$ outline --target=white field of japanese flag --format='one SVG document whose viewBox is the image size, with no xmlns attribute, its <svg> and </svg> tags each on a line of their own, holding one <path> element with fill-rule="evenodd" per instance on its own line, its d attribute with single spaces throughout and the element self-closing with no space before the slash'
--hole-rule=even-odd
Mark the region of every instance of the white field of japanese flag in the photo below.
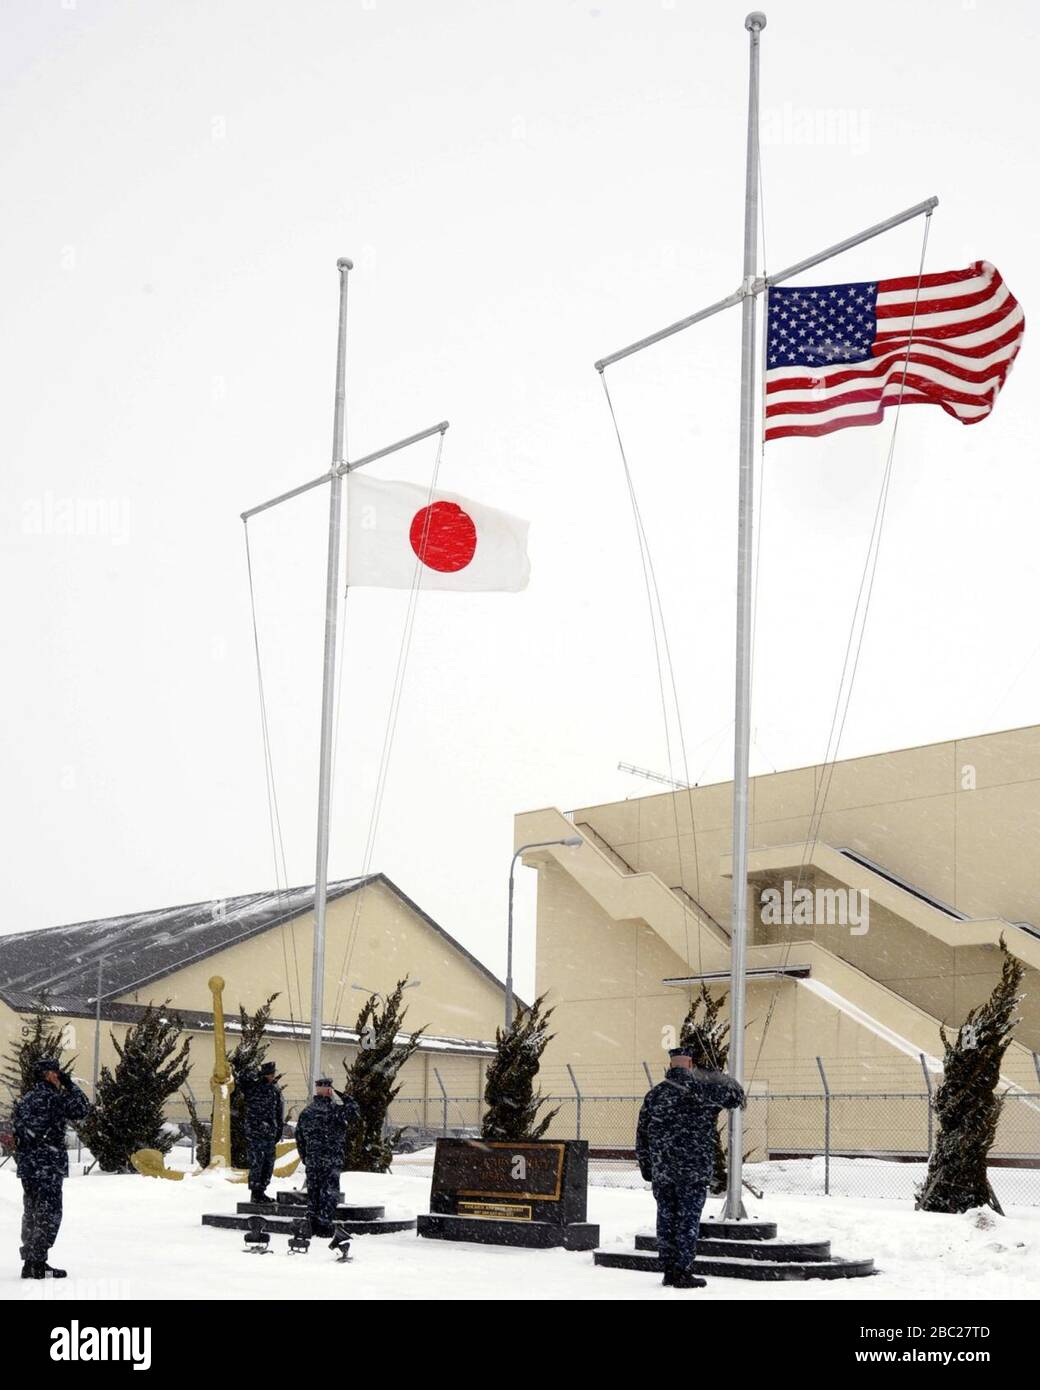
<svg viewBox="0 0 1040 1390">
<path fill-rule="evenodd" d="M 530 570 L 527 549 L 528 522 L 460 496 L 409 483 L 349 475 L 347 493 L 347 585 L 372 587 L 477 592 L 497 591 L 518 592 L 527 586 Z"/>
</svg>

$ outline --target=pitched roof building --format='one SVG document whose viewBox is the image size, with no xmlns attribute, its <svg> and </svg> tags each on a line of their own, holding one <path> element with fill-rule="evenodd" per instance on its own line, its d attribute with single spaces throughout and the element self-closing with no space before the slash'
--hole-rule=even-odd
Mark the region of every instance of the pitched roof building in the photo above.
<svg viewBox="0 0 1040 1390">
<path fill-rule="evenodd" d="M 314 888 L 306 887 L 227 898 L 0 936 L 0 1046 L 4 1051 L 23 1026 L 24 1016 L 45 996 L 49 1011 L 65 1021 L 67 1045 L 77 1054 L 77 1075 L 91 1076 L 96 1014 L 102 1018 L 100 1065 L 116 1060 L 109 1033 L 119 1036 L 149 1002 L 168 1003 L 194 1035 L 192 1090 L 205 1095 L 213 1062 L 213 999 L 208 982 L 214 975 L 224 978 L 223 1004 L 233 1045 L 240 1005 L 250 1013 L 274 993 L 271 1054 L 285 1077 L 287 1098 L 299 1102 L 306 1094 Z M 414 983 L 405 995 L 408 1028 L 425 1028 L 417 1055 L 405 1068 L 399 1114 L 415 1123 L 444 1123 L 443 1087 L 453 1099 L 449 1123 L 453 1127 L 476 1122 L 476 1098 L 483 1091 L 483 1071 L 504 1006 L 504 985 L 385 875 L 376 873 L 329 884 L 326 926 L 324 1064 L 337 1076 L 359 1045 L 353 1025 L 366 996 L 373 991 L 385 995 L 406 975 Z"/>
</svg>

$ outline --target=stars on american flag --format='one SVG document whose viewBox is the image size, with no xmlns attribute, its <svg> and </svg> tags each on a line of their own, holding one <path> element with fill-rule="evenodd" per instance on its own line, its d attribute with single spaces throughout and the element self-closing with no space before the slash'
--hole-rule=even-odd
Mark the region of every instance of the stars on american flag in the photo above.
<svg viewBox="0 0 1040 1390">
<path fill-rule="evenodd" d="M 788 366 L 826 366 L 860 362 L 870 357 L 876 331 L 877 284 L 850 283 L 812 288 L 787 289 L 775 287 L 770 290 L 767 333 L 767 364 L 769 368 Z"/>
</svg>

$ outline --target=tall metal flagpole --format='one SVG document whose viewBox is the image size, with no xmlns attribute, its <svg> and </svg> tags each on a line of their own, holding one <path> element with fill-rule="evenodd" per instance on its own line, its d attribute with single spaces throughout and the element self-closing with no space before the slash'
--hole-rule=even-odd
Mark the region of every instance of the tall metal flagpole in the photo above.
<svg viewBox="0 0 1040 1390">
<path fill-rule="evenodd" d="M 313 935 L 309 1083 L 312 1096 L 320 1073 L 323 1011 L 331 775 L 337 632 L 339 601 L 340 546 L 343 474 L 346 463 L 344 448 L 345 428 L 345 374 L 348 277 L 353 265 L 349 259 L 341 258 L 336 262 L 340 277 L 340 293 L 332 459 L 330 473 L 329 523 L 323 675 Z"/>
<path fill-rule="evenodd" d="M 731 936 L 731 1020 L 729 1061 L 732 1077 L 743 1084 L 746 1002 L 748 791 L 750 726 L 751 607 L 753 546 L 753 477 L 756 401 L 756 376 L 755 331 L 759 198 L 759 37 L 767 22 L 764 13 L 752 12 L 744 21 L 749 34 L 749 81 L 743 274 L 745 295 L 742 306 L 736 659 Z M 725 1218 L 735 1220 L 745 1215 L 742 1199 L 743 1113 L 738 1107 L 729 1112 L 729 1163 Z"/>
<path fill-rule="evenodd" d="M 730 1072 L 743 1084 L 746 1017 L 748 786 L 750 730 L 751 618 L 753 535 L 753 472 L 758 366 L 755 350 L 755 300 L 771 287 L 920 215 L 930 216 L 939 201 L 933 196 L 763 279 L 757 273 L 759 198 L 759 37 L 767 22 L 764 13 L 754 11 L 744 19 L 750 40 L 743 283 L 734 293 L 596 361 L 594 367 L 602 376 L 607 368 L 739 303 L 742 311 L 737 603 L 731 943 L 731 1011 Z M 742 1200 L 743 1114 L 739 1109 L 729 1113 L 729 1171 L 725 1217 L 736 1220 L 745 1216 Z"/>
<path fill-rule="evenodd" d="M 336 262 L 340 277 L 339 312 L 332 461 L 328 471 L 242 512 L 241 519 L 247 527 L 250 519 L 326 483 L 330 485 L 322 705 L 314 894 L 314 930 L 313 935 L 309 1078 L 312 1093 L 320 1072 L 324 992 L 325 942 L 330 825 L 331 780 L 336 668 L 336 655 L 340 589 L 340 547 L 343 480 L 346 475 L 377 460 L 383 459 L 437 434 L 444 436 L 450 424 L 445 420 L 352 461 L 347 461 L 345 446 L 345 395 L 348 277 L 354 263 L 343 257 Z"/>
</svg>

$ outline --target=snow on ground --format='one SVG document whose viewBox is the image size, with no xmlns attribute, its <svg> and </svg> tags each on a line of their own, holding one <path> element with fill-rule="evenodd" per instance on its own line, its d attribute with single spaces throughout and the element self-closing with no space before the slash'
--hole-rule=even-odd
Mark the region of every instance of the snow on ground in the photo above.
<svg viewBox="0 0 1040 1390">
<path fill-rule="evenodd" d="M 927 1164 L 861 1157 L 832 1157 L 830 1164 L 830 1195 L 870 1199 L 878 1198 L 911 1201 L 926 1177 Z M 821 1156 L 745 1163 L 744 1175 L 754 1189 L 763 1190 L 772 1196 L 791 1195 L 824 1197 L 825 1188 L 825 1159 Z M 988 1173 L 999 1201 L 1004 1206 L 1040 1207 L 1040 1168 L 994 1167 Z M 594 1159 L 590 1163 L 589 1183 L 600 1186 L 646 1188 L 634 1161 Z"/>
<path fill-rule="evenodd" d="M 11 1300 L 222 1299 L 600 1299 L 733 1300 L 1035 1299 L 1040 1297 L 1040 1208 L 1014 1207 L 1004 1219 L 986 1211 L 951 1217 L 914 1212 L 909 1201 L 773 1194 L 761 1203 L 749 1197 L 749 1215 L 777 1221 L 781 1238 L 831 1239 L 835 1255 L 874 1257 L 880 1275 L 856 1280 L 766 1283 L 713 1278 L 696 1293 L 663 1290 L 656 1275 L 595 1268 L 591 1253 L 535 1251 L 426 1240 L 409 1233 L 355 1239 L 351 1264 L 341 1266 L 322 1240 L 314 1242 L 308 1255 L 287 1256 L 285 1236 L 272 1236 L 273 1255 L 246 1255 L 241 1232 L 201 1227 L 203 1212 L 232 1212 L 246 1190 L 215 1175 L 190 1176 L 180 1183 L 129 1176 L 73 1176 L 65 1184 L 65 1220 L 52 1259 L 71 1272 L 67 1281 L 23 1282 L 17 1252 L 22 1190 L 9 1164 L 0 1173 L 0 1298 Z M 431 1166 L 429 1153 L 399 1158 L 391 1175 L 346 1174 L 342 1183 L 350 1201 L 386 1204 L 389 1213 L 427 1211 Z M 654 1210 L 651 1194 L 640 1188 L 591 1187 L 588 1218 L 600 1224 L 602 1245 L 630 1246 L 635 1233 L 652 1226 Z M 273 1183 L 274 1187 L 292 1188 L 295 1178 Z"/>
</svg>

